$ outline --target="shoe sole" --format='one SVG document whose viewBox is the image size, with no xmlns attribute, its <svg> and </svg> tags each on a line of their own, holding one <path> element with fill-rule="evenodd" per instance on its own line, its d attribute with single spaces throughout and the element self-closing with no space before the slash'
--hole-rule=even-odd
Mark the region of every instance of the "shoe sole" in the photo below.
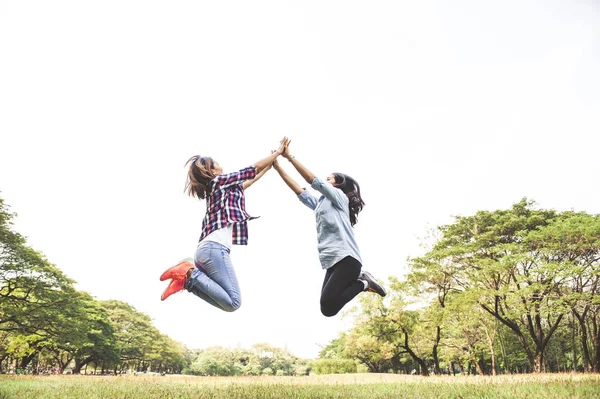
<svg viewBox="0 0 600 399">
<path fill-rule="evenodd" d="M 370 287 L 366 290 L 369 292 L 372 292 L 377 294 L 381 296 L 381 297 L 385 297 L 387 294 L 386 290 L 382 287 L 370 273 L 366 271 L 363 271 L 362 274 L 367 277 L 366 278 L 368 282 L 371 281 L 376 288 Z"/>
<path fill-rule="evenodd" d="M 383 288 L 381 292 L 377 290 L 373 289 L 368 289 L 369 292 L 372 292 L 377 294 L 381 296 L 381 297 L 385 297 L 387 294 Z"/>
</svg>

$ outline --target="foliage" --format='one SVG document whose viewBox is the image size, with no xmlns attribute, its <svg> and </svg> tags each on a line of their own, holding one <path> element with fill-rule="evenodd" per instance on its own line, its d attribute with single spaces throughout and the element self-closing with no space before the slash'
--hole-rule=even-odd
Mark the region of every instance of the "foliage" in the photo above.
<svg viewBox="0 0 600 399">
<path fill-rule="evenodd" d="M 530 372 L 600 371 L 600 216 L 581 212 L 538 209 L 526 197 L 508 209 L 477 212 L 470 216 L 456 216 L 454 222 L 433 230 L 424 255 L 408 259 L 409 270 L 404 278 L 390 277 L 388 296 L 362 295 L 350 312 L 354 312 L 354 325 L 323 348 L 318 359 L 310 361 L 297 358 L 287 351 L 262 343 L 248 349 L 215 347 L 192 351 L 155 329 L 149 316 L 118 300 L 98 301 L 87 293 L 76 291 L 73 282 L 41 254 L 27 245 L 25 237 L 12 230 L 14 215 L 0 197 L 0 371 L 59 372 L 68 369 L 75 373 L 97 372 L 118 374 L 128 372 L 186 373 L 204 376 L 268 376 L 279 377 L 315 374 L 344 374 L 357 372 L 419 374 L 469 374 L 490 375 Z"/>
</svg>

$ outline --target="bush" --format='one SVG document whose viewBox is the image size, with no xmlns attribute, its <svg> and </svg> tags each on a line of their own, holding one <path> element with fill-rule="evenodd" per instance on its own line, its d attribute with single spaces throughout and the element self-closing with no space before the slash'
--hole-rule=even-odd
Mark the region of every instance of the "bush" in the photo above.
<svg viewBox="0 0 600 399">
<path fill-rule="evenodd" d="M 317 359 L 312 362 L 311 369 L 316 374 L 333 374 L 356 373 L 357 371 L 357 367 L 354 361 L 350 359 Z"/>
</svg>

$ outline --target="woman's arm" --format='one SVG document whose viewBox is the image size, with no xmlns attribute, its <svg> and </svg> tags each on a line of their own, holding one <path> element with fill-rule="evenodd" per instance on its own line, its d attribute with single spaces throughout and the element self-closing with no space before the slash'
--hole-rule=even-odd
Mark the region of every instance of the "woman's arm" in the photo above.
<svg viewBox="0 0 600 399">
<path fill-rule="evenodd" d="M 311 172 L 298 161 L 295 156 L 291 155 L 289 147 L 291 140 L 288 139 L 285 146 L 282 154 L 295 168 L 308 184 L 312 184 L 315 177 L 315 175 Z"/>
<path fill-rule="evenodd" d="M 278 172 L 281 177 L 288 186 L 295 194 L 300 195 L 303 191 L 303 190 L 282 168 L 279 164 L 277 160 L 276 159 L 273 163 L 273 165 L 274 169 Z"/>
<path fill-rule="evenodd" d="M 274 160 L 282 153 L 289 142 L 289 138 L 285 137 L 280 142 L 279 149 L 271 153 L 271 155 L 262 159 L 250 166 L 233 173 L 218 175 L 216 178 L 216 185 L 223 188 L 236 184 L 242 184 L 244 189 L 250 186 L 256 181 L 271 167 Z M 252 180 L 254 180 L 248 184 L 244 184 Z"/>
<path fill-rule="evenodd" d="M 311 194 L 307 191 L 300 187 L 282 168 L 276 159 L 273 166 L 277 171 L 281 177 L 288 186 L 297 196 L 300 201 L 305 205 L 311 209 L 315 210 L 317 203 L 317 199 Z"/>
<path fill-rule="evenodd" d="M 244 181 L 242 185 L 243 189 L 245 190 L 260 179 L 271 167 L 271 165 L 270 165 L 258 172 L 256 175 L 253 179 Z"/>
</svg>

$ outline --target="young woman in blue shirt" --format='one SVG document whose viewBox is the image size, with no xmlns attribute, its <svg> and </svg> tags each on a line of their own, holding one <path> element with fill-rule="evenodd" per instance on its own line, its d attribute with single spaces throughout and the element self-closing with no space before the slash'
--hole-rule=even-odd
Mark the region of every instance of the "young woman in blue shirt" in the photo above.
<svg viewBox="0 0 600 399">
<path fill-rule="evenodd" d="M 306 182 L 310 184 L 313 189 L 321 193 L 319 199 L 298 185 L 283 169 L 276 158 L 273 164 L 274 168 L 303 204 L 313 210 L 316 218 L 317 237 L 319 258 L 322 268 L 326 270 L 321 293 L 320 304 L 322 315 L 329 317 L 334 316 L 349 302 L 360 293 L 364 291 L 375 292 L 382 297 L 386 295 L 386 291 L 369 272 L 362 270 L 362 261 L 359 248 L 356 241 L 353 228 L 357 221 L 357 216 L 365 204 L 361 197 L 359 184 L 350 176 L 339 173 L 334 173 L 330 175 L 323 181 L 314 175 L 291 154 L 288 142 L 282 155 L 290 162 Z"/>
</svg>

